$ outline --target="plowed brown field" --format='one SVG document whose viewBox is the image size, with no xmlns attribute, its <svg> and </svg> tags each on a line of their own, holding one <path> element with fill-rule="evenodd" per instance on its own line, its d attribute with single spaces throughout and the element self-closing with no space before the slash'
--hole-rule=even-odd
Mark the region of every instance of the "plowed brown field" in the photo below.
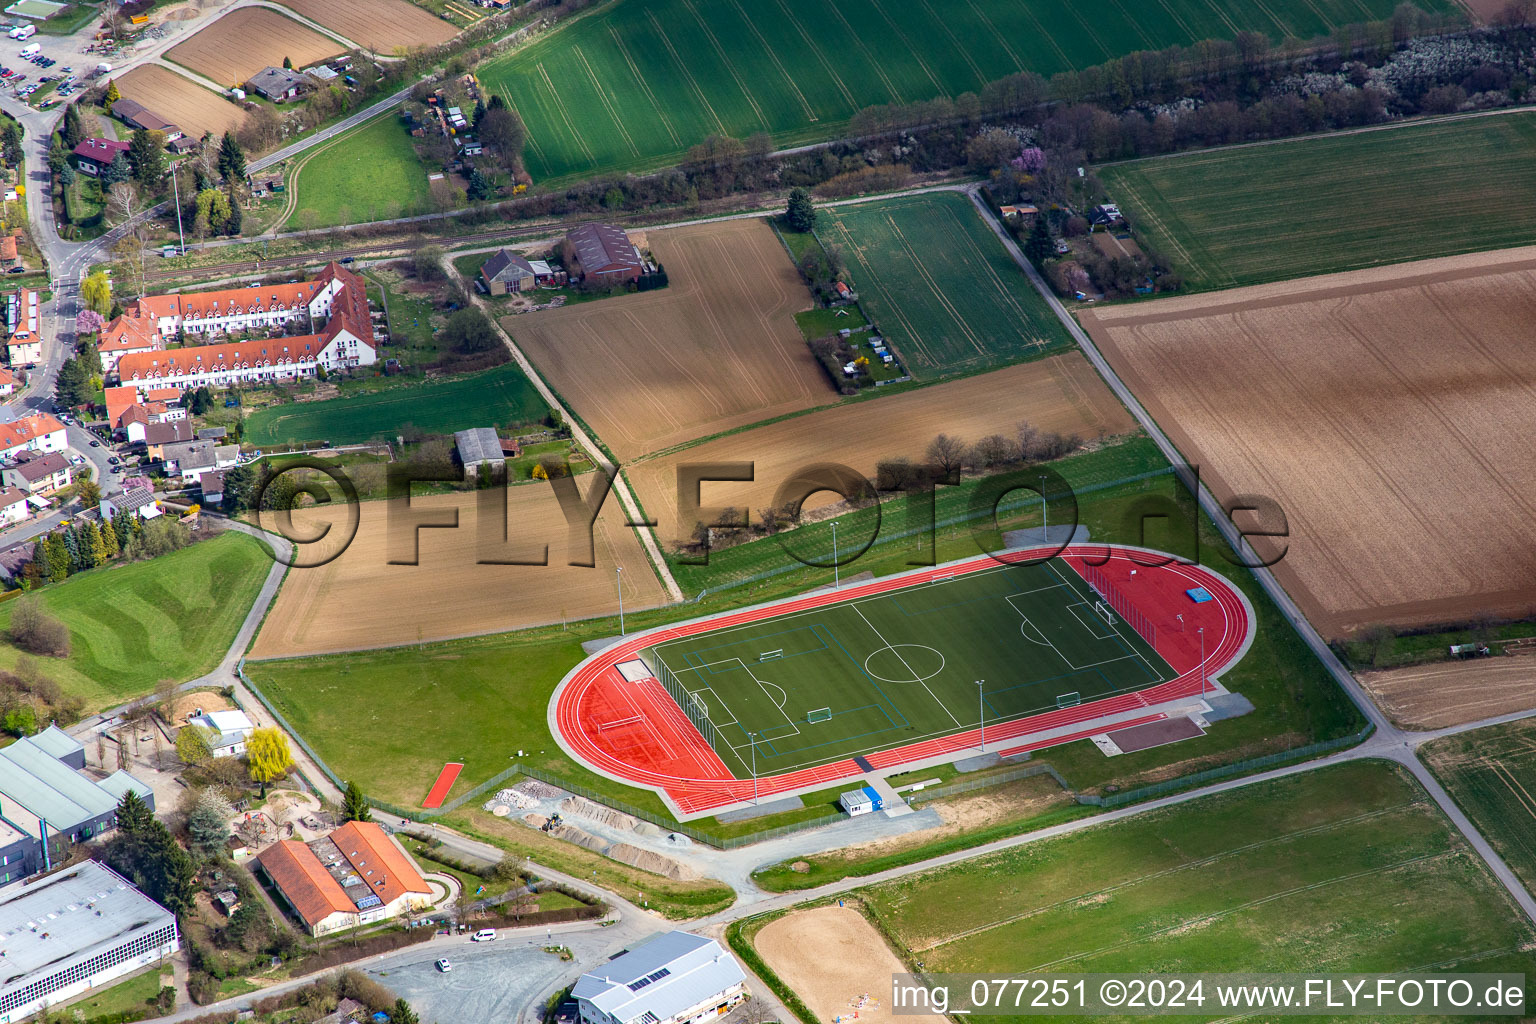
<svg viewBox="0 0 1536 1024">
<path fill-rule="evenodd" d="M 268 8 L 242 8 L 220 18 L 166 53 L 168 59 L 226 86 L 241 86 L 264 67 L 281 67 L 285 58 L 290 58 L 295 68 L 303 68 L 342 52 L 344 47 L 335 40 Z"/>
<path fill-rule="evenodd" d="M 839 462 L 873 478 L 878 462 L 904 456 L 920 462 L 934 436 L 943 432 L 970 442 L 996 432 L 1012 436 L 1019 421 L 1027 421 L 1039 429 L 1091 438 L 1127 432 L 1134 421 L 1079 353 L 1073 352 L 882 398 L 826 409 L 733 434 L 628 467 L 626 472 L 648 514 L 657 519 L 660 537 L 666 542 L 686 536 L 693 525 L 677 523 L 677 476 L 679 464 L 746 461 L 755 463 L 754 482 L 703 484 L 702 504 L 756 509 L 770 505 L 778 488 L 800 469 L 816 463 Z"/>
<path fill-rule="evenodd" d="M 622 462 L 693 439 L 838 400 L 822 369 L 816 364 L 793 320 L 793 313 L 810 307 L 810 298 L 784 248 L 764 221 L 752 219 L 649 232 L 650 248 L 667 270 L 671 285 L 659 291 L 607 298 L 557 309 L 505 317 L 501 323 L 553 385 Z"/>
<path fill-rule="evenodd" d="M 1464 620 L 1479 613 L 1522 616 L 1536 609 L 1536 458 L 1528 439 L 1536 408 L 1536 248 L 1523 248 L 1086 312 L 1082 321 L 1135 393 L 1222 498 L 1255 492 L 1278 500 L 1290 521 L 1289 551 L 1275 569 L 1319 629 L 1336 636 L 1372 621 L 1405 625 Z"/>
<path fill-rule="evenodd" d="M 389 565 L 386 501 L 362 502 L 358 534 L 341 556 L 321 567 L 291 569 L 250 653 L 253 658 L 283 657 L 387 646 L 508 630 L 617 611 L 615 566 L 622 566 L 626 611 L 664 603 L 664 592 L 611 493 L 594 527 L 596 568 L 568 566 L 567 527 L 550 486 L 527 484 L 508 489 L 508 531 L 515 543 L 548 544 L 548 566 L 478 564 L 477 493 L 473 492 L 412 498 L 413 510 L 458 509 L 458 529 L 421 529 L 417 565 Z M 315 533 L 320 523 L 338 523 L 333 533 L 338 539 L 345 520 L 332 508 L 295 512 L 296 530 Z M 588 475 L 578 478 L 584 495 L 593 478 Z"/>
<path fill-rule="evenodd" d="M 246 116 L 243 110 L 220 96 L 165 67 L 154 65 L 142 65 L 115 79 L 122 96 L 136 101 L 175 124 L 188 136 L 198 138 L 209 131 L 218 136 L 228 129 L 237 128 Z"/>
<path fill-rule="evenodd" d="M 374 52 L 387 55 L 400 51 L 439 45 L 454 37 L 458 30 L 451 24 L 404 0 L 278 0 L 287 7 Z"/>
<path fill-rule="evenodd" d="M 1532 707 L 1536 702 L 1536 657 L 1524 655 L 1484 658 L 1359 673 L 1358 678 L 1395 723 L 1406 728 L 1435 729 L 1468 723 Z"/>
</svg>

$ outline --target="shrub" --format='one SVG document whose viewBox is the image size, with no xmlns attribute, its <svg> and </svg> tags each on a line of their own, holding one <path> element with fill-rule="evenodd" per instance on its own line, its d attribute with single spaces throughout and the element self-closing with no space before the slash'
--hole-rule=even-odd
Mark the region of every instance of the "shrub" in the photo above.
<svg viewBox="0 0 1536 1024">
<path fill-rule="evenodd" d="M 16 646 L 31 653 L 61 658 L 70 655 L 70 639 L 67 627 L 60 621 L 48 615 L 38 602 L 29 600 L 17 603 L 12 614 L 8 635 L 11 642 Z"/>
</svg>

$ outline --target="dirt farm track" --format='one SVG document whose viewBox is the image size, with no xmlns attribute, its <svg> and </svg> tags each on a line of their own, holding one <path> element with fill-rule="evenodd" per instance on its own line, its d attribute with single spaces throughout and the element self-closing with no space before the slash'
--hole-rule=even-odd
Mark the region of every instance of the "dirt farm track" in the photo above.
<svg viewBox="0 0 1536 1024">
<path fill-rule="evenodd" d="M 681 451 L 629 466 L 627 472 L 648 514 L 656 518 L 663 542 L 688 535 L 693 525 L 677 523 L 677 472 L 679 464 L 750 461 L 756 465 L 754 482 L 703 484 L 702 505 L 758 509 L 772 504 L 775 492 L 795 472 L 813 463 L 838 462 L 873 478 L 879 461 L 903 455 L 919 462 L 936 434 L 946 433 L 970 443 L 995 432 L 1012 436 L 1018 423 L 1026 420 L 1041 430 L 1092 438 L 1126 432 L 1134 426 L 1131 418 L 1079 353 L 1073 352 L 893 395 L 822 410 L 721 437 Z M 806 507 L 826 503 L 832 496 L 815 496 Z"/>
<path fill-rule="evenodd" d="M 340 557 L 319 568 L 291 568 L 250 653 L 253 660 L 387 646 L 517 629 L 533 625 L 617 612 L 614 565 L 621 565 L 627 612 L 660 604 L 665 596 L 636 538 L 611 495 L 594 527 L 596 568 L 568 566 L 566 523 L 550 488 L 540 483 L 509 488 L 507 528 L 515 543 L 527 543 L 505 557 L 529 558 L 527 544 L 549 544 L 548 566 L 479 564 L 476 496 L 495 492 L 468 492 L 412 498 L 413 511 L 457 511 L 459 528 L 420 530 L 418 565 L 390 565 L 386 501 L 362 502 L 358 535 Z M 296 530 L 318 532 L 320 523 L 337 523 L 333 533 L 340 537 L 345 520 L 327 508 L 294 513 Z M 580 479 L 584 491 L 591 478 Z"/>
<path fill-rule="evenodd" d="M 451 24 L 404 0 L 279 0 L 283 5 L 376 53 L 390 55 L 400 51 L 439 45 L 454 37 L 458 30 Z"/>
<path fill-rule="evenodd" d="M 1412 625 L 1464 620 L 1477 614 L 1524 615 L 1536 608 L 1536 454 L 1529 444 L 1529 425 L 1536 416 L 1536 349 L 1530 344 L 1530 324 L 1536 321 L 1536 248 L 1528 247 L 1085 312 L 1081 320 L 1130 387 L 1221 498 L 1258 493 L 1279 502 L 1289 522 L 1288 552 L 1274 568 L 1323 633 L 1336 636 L 1372 622 Z"/>
<path fill-rule="evenodd" d="M 562 308 L 504 317 L 501 322 L 538 368 L 621 461 L 708 435 L 839 399 L 793 322 L 793 313 L 811 307 L 810 298 L 784 247 L 764 221 L 748 219 L 648 233 L 653 254 L 667 270 L 670 283 L 666 289 L 581 303 Z"/>
<path fill-rule="evenodd" d="M 199 138 L 208 131 L 218 136 L 228 129 L 237 128 L 246 115 L 241 108 L 169 69 L 156 65 L 142 65 L 114 79 L 122 95 L 139 102 L 176 125 L 189 137 Z"/>
<path fill-rule="evenodd" d="M 285 58 L 290 58 L 296 68 L 303 68 L 344 51 L 341 43 L 268 8 L 240 8 L 218 19 L 169 51 L 166 58 L 226 86 L 242 85 L 266 66 L 281 67 Z"/>
</svg>

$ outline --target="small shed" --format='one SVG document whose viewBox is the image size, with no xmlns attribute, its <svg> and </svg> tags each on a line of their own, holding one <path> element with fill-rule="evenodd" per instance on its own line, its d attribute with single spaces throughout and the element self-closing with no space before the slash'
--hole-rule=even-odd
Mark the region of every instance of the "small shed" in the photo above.
<svg viewBox="0 0 1536 1024">
<path fill-rule="evenodd" d="M 866 786 L 859 789 L 846 792 L 841 795 L 839 802 L 843 809 L 850 817 L 870 813 L 882 807 L 882 800 L 878 793 L 871 787 Z"/>
</svg>

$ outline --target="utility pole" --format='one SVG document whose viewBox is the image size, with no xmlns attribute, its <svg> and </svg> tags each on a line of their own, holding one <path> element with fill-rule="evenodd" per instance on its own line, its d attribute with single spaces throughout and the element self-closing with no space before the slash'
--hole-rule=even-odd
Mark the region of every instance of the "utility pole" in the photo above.
<svg viewBox="0 0 1536 1024">
<path fill-rule="evenodd" d="M 984 679 L 980 679 L 975 681 L 978 688 L 978 698 L 980 729 L 980 750 L 985 753 L 984 718 Z"/>
<path fill-rule="evenodd" d="M 179 181 L 178 176 L 179 164 L 172 163 L 173 188 L 177 213 L 179 244 L 178 256 L 185 256 L 185 243 L 182 218 L 182 212 L 179 201 Z"/>
<path fill-rule="evenodd" d="M 1042 516 L 1044 540 L 1045 545 L 1049 545 L 1048 518 L 1048 503 L 1046 499 L 1046 477 L 1042 473 L 1039 478 L 1040 482 L 1040 490 L 1042 502 Z"/>
</svg>

